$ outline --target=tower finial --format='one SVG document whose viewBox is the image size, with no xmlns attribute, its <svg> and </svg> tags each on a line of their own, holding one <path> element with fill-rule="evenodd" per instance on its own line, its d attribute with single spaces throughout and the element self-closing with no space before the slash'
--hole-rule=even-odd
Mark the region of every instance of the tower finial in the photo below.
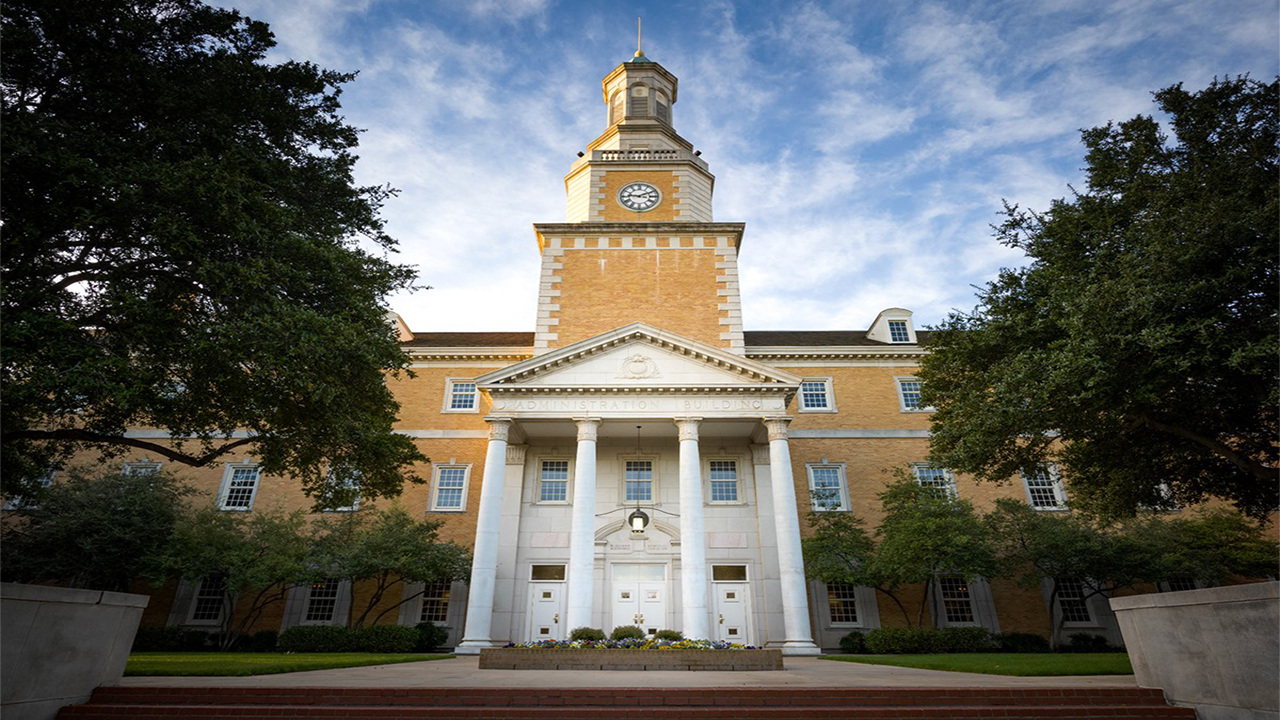
<svg viewBox="0 0 1280 720">
<path fill-rule="evenodd" d="M 637 50 L 634 57 L 644 57 L 644 54 L 642 50 L 641 39 L 641 19 L 639 16 L 637 19 Z"/>
</svg>

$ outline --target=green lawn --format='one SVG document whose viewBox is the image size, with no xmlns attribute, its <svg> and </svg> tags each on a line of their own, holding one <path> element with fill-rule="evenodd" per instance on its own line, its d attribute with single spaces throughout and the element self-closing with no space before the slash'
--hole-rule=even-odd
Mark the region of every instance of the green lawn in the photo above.
<svg viewBox="0 0 1280 720">
<path fill-rule="evenodd" d="M 454 655 L 440 654 L 319 653 L 182 652 L 135 652 L 130 655 L 124 674 L 128 676 L 245 676 L 423 661 L 450 658 Z"/>
<path fill-rule="evenodd" d="M 1013 676 L 1127 675 L 1134 673 L 1126 653 L 963 653 L 957 654 L 884 655 L 852 655 L 824 656 L 824 659 L 846 662 Z"/>
</svg>

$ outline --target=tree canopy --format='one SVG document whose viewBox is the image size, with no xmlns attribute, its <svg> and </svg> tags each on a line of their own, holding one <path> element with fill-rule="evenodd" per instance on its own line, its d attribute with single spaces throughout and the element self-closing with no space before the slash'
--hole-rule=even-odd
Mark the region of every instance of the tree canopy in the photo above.
<svg viewBox="0 0 1280 720">
<path fill-rule="evenodd" d="M 1256 517 L 1280 507 L 1278 455 L 1280 256 L 1280 146 L 1280 79 L 1269 84 L 1241 78 L 1219 80 L 1197 93 L 1176 85 L 1153 94 L 1175 137 L 1170 141 L 1154 118 L 1143 116 L 1085 131 L 1087 187 L 1040 213 L 1008 205 L 996 237 L 1031 258 L 1028 267 L 1005 270 L 980 292 L 976 310 L 951 314 L 934 333 L 920 371 L 924 402 L 934 408 L 931 460 L 988 481 L 1006 481 L 1020 470 L 1056 461 L 1070 479 L 1073 507 L 1109 517 L 1132 515 L 1137 509 L 1221 497 Z"/>
<path fill-rule="evenodd" d="M 2 113 L 3 235 L 0 343 L 3 490 L 20 495 L 36 477 L 85 448 L 117 454 L 130 446 L 187 466 L 209 465 L 231 452 L 255 454 L 266 472 L 291 475 L 326 502 L 337 479 L 355 478 L 364 497 L 396 493 L 421 457 L 410 439 L 391 432 L 398 406 L 384 383 L 386 374 L 402 371 L 407 363 L 386 320 L 385 296 L 412 284 L 413 271 L 386 258 L 396 247 L 378 214 L 391 189 L 356 186 L 352 175 L 358 132 L 340 117 L 339 91 L 354 75 L 322 69 L 308 62 L 267 63 L 274 39 L 266 25 L 192 0 L 16 0 L 3 4 Z M 140 426 L 161 432 L 146 437 L 125 432 Z"/>
</svg>

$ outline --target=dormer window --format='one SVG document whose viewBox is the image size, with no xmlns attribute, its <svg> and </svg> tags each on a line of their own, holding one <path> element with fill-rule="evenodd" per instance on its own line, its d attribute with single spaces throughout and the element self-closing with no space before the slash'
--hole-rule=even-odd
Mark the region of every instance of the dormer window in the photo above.
<svg viewBox="0 0 1280 720">
<path fill-rule="evenodd" d="M 881 312 L 872 324 L 866 335 L 867 339 L 887 344 L 917 344 L 916 334 L 911 320 L 912 311 L 901 308 L 890 308 Z"/>
</svg>

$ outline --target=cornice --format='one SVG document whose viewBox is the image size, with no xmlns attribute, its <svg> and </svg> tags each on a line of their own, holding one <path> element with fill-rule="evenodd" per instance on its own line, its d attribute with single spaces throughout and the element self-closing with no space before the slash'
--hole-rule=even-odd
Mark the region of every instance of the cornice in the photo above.
<svg viewBox="0 0 1280 720">
<path fill-rule="evenodd" d="M 796 389 L 792 386 L 748 384 L 720 385 L 648 385 L 640 386 L 602 385 L 576 385 L 539 386 L 531 385 L 485 385 L 484 390 L 492 395 L 516 395 L 521 394 L 546 395 L 590 393 L 596 395 L 688 395 L 692 394 L 705 395 L 747 394 L 760 395 L 790 395 Z"/>
<path fill-rule="evenodd" d="M 494 347 L 438 348 L 403 348 L 412 361 L 461 360 L 499 360 L 513 363 L 529 359 L 534 355 L 533 348 Z"/>
<path fill-rule="evenodd" d="M 773 360 L 812 359 L 832 359 L 849 360 L 860 359 L 873 360 L 896 359 L 918 359 L 927 354 L 926 350 L 918 346 L 863 347 L 858 346 L 748 346 L 744 352 L 747 357 L 766 362 Z"/>
</svg>

